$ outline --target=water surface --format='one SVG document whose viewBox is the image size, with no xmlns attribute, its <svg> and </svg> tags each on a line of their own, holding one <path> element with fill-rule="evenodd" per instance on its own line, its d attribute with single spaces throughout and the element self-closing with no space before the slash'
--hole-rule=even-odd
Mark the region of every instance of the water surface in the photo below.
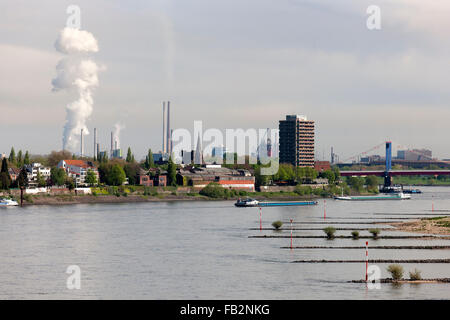
<svg viewBox="0 0 450 320">
<path fill-rule="evenodd" d="M 398 286 L 383 283 L 380 290 L 368 290 L 364 284 L 353 284 L 346 281 L 364 278 L 365 264 L 295 264 L 294 260 L 325 259 L 334 260 L 365 259 L 365 249 L 347 250 L 323 249 L 293 250 L 279 248 L 290 244 L 290 239 L 254 239 L 247 236 L 264 234 L 271 235 L 274 231 L 248 230 L 259 227 L 259 208 L 235 208 L 230 201 L 186 201 L 122 204 L 106 204 L 59 206 L 31 206 L 24 208 L 1 208 L 0 213 L 0 299 L 286 299 L 450 299 L 450 284 L 405 284 Z M 363 223 L 386 217 L 415 217 L 408 214 L 431 214 L 432 202 L 437 214 L 450 214 L 450 187 L 422 187 L 423 193 L 405 201 L 340 202 L 328 199 L 326 203 L 327 222 L 358 222 L 359 224 L 336 224 L 335 227 L 374 227 Z M 295 227 L 316 228 L 326 225 L 306 223 L 323 221 L 324 207 L 322 199 L 317 206 L 303 207 L 274 207 L 262 209 L 263 227 L 269 227 L 274 220 L 305 222 Z M 368 254 L 375 259 L 421 259 L 450 258 L 450 250 L 373 250 Z M 449 264 L 403 264 L 406 272 L 415 268 L 421 269 L 423 278 L 450 277 Z M 294 239 L 294 245 L 363 246 L 366 240 L 338 239 Z M 450 245 L 448 240 L 381 239 L 368 241 L 370 245 Z M 77 264 L 81 269 L 81 290 L 66 289 L 66 267 Z M 293 232 L 300 235 L 323 235 L 322 230 L 303 230 Z M 380 235 L 408 235 L 404 232 L 383 230 Z M 383 277 L 388 277 L 385 264 L 379 264 Z M 350 235 L 350 231 L 337 231 L 338 235 Z M 367 231 L 360 231 L 360 235 L 367 235 Z"/>
</svg>

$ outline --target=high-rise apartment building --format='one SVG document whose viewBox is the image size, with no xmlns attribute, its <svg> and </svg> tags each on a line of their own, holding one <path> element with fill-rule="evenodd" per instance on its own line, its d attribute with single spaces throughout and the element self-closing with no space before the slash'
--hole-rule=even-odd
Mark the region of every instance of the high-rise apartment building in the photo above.
<svg viewBox="0 0 450 320">
<path fill-rule="evenodd" d="M 294 115 L 287 115 L 285 120 L 279 120 L 279 157 L 280 163 L 289 163 L 295 166 L 306 167 L 314 167 L 314 145 L 315 123 L 311 120 L 307 120 L 306 116 Z"/>
</svg>

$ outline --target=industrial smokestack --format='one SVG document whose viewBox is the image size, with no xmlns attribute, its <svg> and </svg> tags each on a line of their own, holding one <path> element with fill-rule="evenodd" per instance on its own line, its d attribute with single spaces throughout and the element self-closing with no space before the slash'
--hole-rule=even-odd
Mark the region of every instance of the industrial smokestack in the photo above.
<svg viewBox="0 0 450 320">
<path fill-rule="evenodd" d="M 165 121 L 165 102 L 163 102 L 163 121 L 162 138 L 162 153 L 165 153 L 166 151 L 166 138 L 165 123 L 166 119 Z"/>
<path fill-rule="evenodd" d="M 113 142 L 113 133 L 111 130 L 111 146 L 110 155 L 111 159 L 113 155 L 113 147 L 114 149 Z"/>
<path fill-rule="evenodd" d="M 97 152 L 96 157 L 98 161 L 100 150 L 100 145 L 98 142 L 96 145 L 96 150 Z"/>
<path fill-rule="evenodd" d="M 81 149 L 80 151 L 80 155 L 82 159 L 83 155 L 83 129 L 81 129 L 80 144 L 80 149 Z"/>
<path fill-rule="evenodd" d="M 170 142 L 171 136 L 170 138 L 171 133 L 170 126 L 170 101 L 168 101 L 167 104 L 167 132 L 166 143 L 167 147 L 166 148 L 166 152 L 170 154 L 171 153 L 170 146 Z"/>
<path fill-rule="evenodd" d="M 96 153 L 97 149 L 96 150 L 97 146 L 97 130 L 98 129 L 94 128 L 94 149 L 93 153 L 94 151 L 93 155 L 94 161 L 97 157 L 97 151 Z"/>
<path fill-rule="evenodd" d="M 268 157 L 272 157 L 272 144 L 271 140 L 270 135 L 271 134 L 269 128 L 267 128 L 267 155 Z"/>
</svg>

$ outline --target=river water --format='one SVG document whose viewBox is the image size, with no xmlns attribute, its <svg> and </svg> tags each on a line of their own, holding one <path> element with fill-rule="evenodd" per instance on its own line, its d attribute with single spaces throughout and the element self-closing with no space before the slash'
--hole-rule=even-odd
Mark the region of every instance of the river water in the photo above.
<svg viewBox="0 0 450 320">
<path fill-rule="evenodd" d="M 182 201 L 145 203 L 56 206 L 31 206 L 23 208 L 0 208 L 0 299 L 450 299 L 450 284 L 381 284 L 381 289 L 367 289 L 366 284 L 354 284 L 347 281 L 365 278 L 365 267 L 364 263 L 343 263 L 298 264 L 291 261 L 324 259 L 335 260 L 365 260 L 365 249 L 281 249 L 290 244 L 290 238 L 248 238 L 252 235 L 289 235 L 289 231 L 259 230 L 259 208 L 235 208 L 232 201 Z M 324 205 L 321 199 L 318 206 L 262 208 L 262 227 L 269 227 L 273 221 L 294 219 L 297 228 L 321 228 L 326 226 L 358 228 L 374 226 L 363 222 L 382 221 L 380 218 L 417 217 L 411 214 L 431 214 L 432 203 L 436 214 L 450 214 L 450 187 L 423 187 L 424 194 L 414 195 L 412 200 L 396 201 L 347 202 L 328 199 L 326 203 L 326 222 L 339 222 L 339 224 L 324 224 Z M 369 250 L 369 257 L 375 259 L 425 259 L 450 258 L 450 250 Z M 294 246 L 364 246 L 366 239 L 294 239 Z M 405 276 L 415 268 L 421 269 L 423 278 L 450 277 L 450 264 L 405 264 Z M 369 241 L 369 245 L 450 245 L 450 240 L 381 239 Z M 71 265 L 78 265 L 81 271 L 81 289 L 68 290 L 66 268 Z M 323 230 L 298 230 L 293 235 L 323 235 Z M 404 232 L 382 230 L 380 235 L 408 235 Z M 388 277 L 387 264 L 379 264 L 383 278 Z M 349 231 L 337 231 L 336 235 L 351 235 Z M 368 235 L 368 231 L 360 231 L 360 235 Z M 345 222 L 358 224 L 341 224 Z"/>
</svg>

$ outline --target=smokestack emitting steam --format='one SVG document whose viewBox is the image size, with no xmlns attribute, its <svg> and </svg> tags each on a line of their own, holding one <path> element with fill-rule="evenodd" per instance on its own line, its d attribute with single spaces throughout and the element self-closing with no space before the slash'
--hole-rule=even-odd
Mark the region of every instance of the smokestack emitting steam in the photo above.
<svg viewBox="0 0 450 320">
<path fill-rule="evenodd" d="M 124 124 L 116 123 L 114 127 L 114 140 L 116 143 L 115 149 L 121 148 L 120 147 L 120 134 L 121 130 L 125 128 Z"/>
<path fill-rule="evenodd" d="M 60 60 L 56 67 L 57 75 L 52 81 L 53 91 L 58 91 L 64 89 L 75 89 L 78 94 L 79 98 L 66 106 L 66 122 L 64 126 L 63 137 L 63 149 L 72 151 L 77 147 L 78 143 L 76 136 L 83 129 L 85 134 L 90 134 L 85 124 L 93 110 L 93 101 L 92 94 L 93 90 L 98 84 L 98 75 L 99 68 L 93 60 L 87 58 L 83 58 L 82 54 L 98 52 L 98 46 L 97 41 L 91 33 L 73 28 L 66 27 L 60 33 L 55 43 L 56 50 L 68 56 Z"/>
<path fill-rule="evenodd" d="M 170 121 L 170 101 L 168 101 L 167 104 L 167 131 L 166 146 L 167 144 L 166 151 L 167 153 L 171 154 L 170 144 L 171 138 Z"/>
<path fill-rule="evenodd" d="M 97 141 L 96 143 L 97 130 L 98 129 L 94 128 L 94 132 L 93 145 L 93 157 L 95 161 L 96 158 L 96 153 Z"/>
<path fill-rule="evenodd" d="M 111 159 L 113 155 L 113 147 L 114 149 L 113 142 L 113 133 L 111 130 L 111 142 L 110 155 Z"/>
</svg>

